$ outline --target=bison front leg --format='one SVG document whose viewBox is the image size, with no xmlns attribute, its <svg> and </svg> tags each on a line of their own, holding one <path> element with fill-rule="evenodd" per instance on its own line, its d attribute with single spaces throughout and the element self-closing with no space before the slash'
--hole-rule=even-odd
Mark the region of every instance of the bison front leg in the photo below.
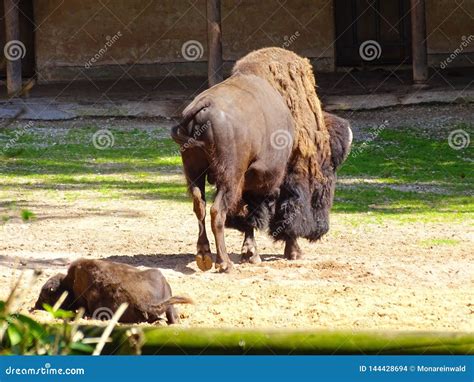
<svg viewBox="0 0 474 382">
<path fill-rule="evenodd" d="M 255 239 L 254 235 L 254 231 L 253 227 L 248 227 L 245 232 L 245 236 L 241 252 L 241 263 L 246 263 L 257 264 L 261 263 L 261 259 L 257 252 L 257 248 Z"/>
<path fill-rule="evenodd" d="M 290 238 L 286 240 L 285 244 L 284 255 L 286 259 L 291 260 L 296 260 L 303 259 L 304 256 L 302 251 L 299 246 L 296 238 Z"/>
<path fill-rule="evenodd" d="M 198 266 L 202 271 L 206 271 L 211 269 L 213 264 L 212 259 L 209 242 L 206 231 L 205 223 L 206 209 L 206 204 L 204 194 L 204 184 L 202 184 L 202 187 L 193 186 L 191 189 L 191 193 L 193 198 L 194 211 L 198 220 L 199 230 L 197 245 L 196 262 Z"/>
<path fill-rule="evenodd" d="M 218 190 L 215 200 L 210 210 L 211 216 L 211 225 L 213 233 L 215 237 L 217 253 L 216 264 L 216 268 L 220 272 L 229 272 L 233 266 L 231 261 L 227 253 L 225 244 L 224 233 L 225 222 L 227 213 L 225 204 L 223 200 L 225 194 L 223 190 Z"/>
</svg>

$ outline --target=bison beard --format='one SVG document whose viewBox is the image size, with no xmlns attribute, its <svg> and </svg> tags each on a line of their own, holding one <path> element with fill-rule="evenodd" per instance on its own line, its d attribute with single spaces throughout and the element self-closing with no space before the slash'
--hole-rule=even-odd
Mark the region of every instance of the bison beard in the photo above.
<svg viewBox="0 0 474 382">
<path fill-rule="evenodd" d="M 329 132 L 330 161 L 324 161 L 320 169 L 322 178 L 314 178 L 304 173 L 300 172 L 298 167 L 293 167 L 289 165 L 276 207 L 275 214 L 271 220 L 269 227 L 271 235 L 277 240 L 286 240 L 292 237 L 303 237 L 311 241 L 316 241 L 329 231 L 329 212 L 332 206 L 335 189 L 336 177 L 336 170 L 348 156 L 352 139 L 352 133 L 348 121 L 331 114 L 323 112 L 324 120 Z"/>
<path fill-rule="evenodd" d="M 267 229 L 274 239 L 286 241 L 285 256 L 290 259 L 299 258 L 301 253 L 296 241 L 299 236 L 314 241 L 320 238 L 329 230 L 329 211 L 332 205 L 336 178 L 335 171 L 348 155 L 352 138 L 348 122 L 331 114 L 323 112 L 315 89 L 315 81 L 311 65 L 308 60 L 300 57 L 294 53 L 280 48 L 266 48 L 251 53 L 237 62 L 229 79 L 203 93 L 185 110 L 182 123 L 173 129 L 172 138 L 187 150 L 182 151 L 185 172 L 195 203 L 195 210 L 202 227 L 204 220 L 205 208 L 197 201 L 203 192 L 203 188 L 199 186 L 201 194 L 195 191 L 197 180 L 190 176 L 190 169 L 200 160 L 209 162 L 210 168 L 207 174 L 210 183 L 217 183 L 217 200 L 232 186 L 238 191 L 233 193 L 233 199 L 226 199 L 224 218 L 225 225 L 239 230 L 245 233 L 243 253 L 253 247 L 250 256 L 255 259 L 256 254 L 253 229 Z M 216 131 L 229 129 L 222 125 L 212 125 L 205 135 L 195 140 L 194 134 L 199 126 L 205 123 L 204 119 L 199 117 L 199 107 L 209 106 L 212 99 L 215 106 L 217 98 L 226 96 L 219 89 L 230 88 L 229 83 L 253 95 L 255 100 L 259 99 L 258 91 L 245 84 L 245 79 L 250 76 L 262 79 L 279 93 L 291 114 L 294 130 L 291 152 L 284 165 L 284 176 L 273 183 L 271 192 L 247 188 L 232 171 L 236 164 L 251 167 L 252 161 L 244 164 L 236 159 L 226 162 L 212 136 Z M 241 115 L 233 115 L 233 122 L 237 122 L 242 130 L 248 129 L 253 130 L 252 134 L 270 140 L 269 120 L 265 118 L 264 123 L 248 125 L 243 108 Z M 201 255 L 210 256 L 208 241 L 204 230 L 198 241 L 198 266 L 204 270 L 209 269 L 209 264 L 202 264 Z M 270 108 L 270 115 L 281 112 L 279 103 L 267 96 L 261 106 L 262 110 Z M 225 107 L 220 110 L 210 110 L 211 115 L 229 112 Z M 218 261 L 224 261 L 220 258 L 219 240 L 216 234 Z M 224 140 L 220 143 L 229 147 L 236 143 Z M 245 145 L 245 139 L 239 143 Z"/>
<path fill-rule="evenodd" d="M 281 187 L 279 199 L 273 204 L 263 203 L 258 200 L 244 199 L 253 213 L 246 218 L 252 226 L 261 229 L 269 228 L 270 235 L 276 240 L 287 240 L 288 238 L 303 237 L 312 241 L 320 239 L 329 229 L 329 211 L 332 206 L 335 184 L 335 170 L 344 160 L 348 153 L 348 135 L 349 124 L 341 118 L 322 112 L 321 105 L 316 93 L 316 84 L 310 61 L 290 51 L 279 48 L 266 48 L 252 52 L 237 62 L 232 71 L 233 75 L 240 73 L 256 75 L 265 79 L 277 90 L 284 99 L 294 119 L 295 125 L 295 139 L 284 182 Z M 227 226 L 244 231 L 243 225 L 230 216 Z"/>
</svg>

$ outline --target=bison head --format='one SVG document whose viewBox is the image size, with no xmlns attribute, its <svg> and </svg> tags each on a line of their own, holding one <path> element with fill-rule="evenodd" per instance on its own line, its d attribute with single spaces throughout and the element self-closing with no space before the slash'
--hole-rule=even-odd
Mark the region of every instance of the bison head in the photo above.
<svg viewBox="0 0 474 382">
<path fill-rule="evenodd" d="M 331 158 L 334 170 L 336 170 L 346 159 L 349 155 L 353 137 L 352 130 L 348 121 L 333 114 L 324 112 L 324 118 L 330 136 Z"/>
</svg>

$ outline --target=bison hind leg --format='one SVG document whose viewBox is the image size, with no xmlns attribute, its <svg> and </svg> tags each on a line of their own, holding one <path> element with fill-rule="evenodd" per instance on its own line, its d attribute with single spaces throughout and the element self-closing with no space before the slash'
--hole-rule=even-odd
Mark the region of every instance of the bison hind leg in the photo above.
<svg viewBox="0 0 474 382">
<path fill-rule="evenodd" d="M 236 229 L 244 233 L 245 237 L 242 245 L 241 254 L 241 263 L 248 263 L 257 264 L 261 263 L 261 259 L 257 251 L 257 247 L 254 235 L 254 229 L 266 230 L 273 215 L 275 210 L 275 204 L 276 196 L 272 197 L 267 195 L 264 196 L 249 192 L 244 192 L 242 199 L 242 203 L 240 205 L 244 207 L 234 214 L 229 214 L 226 222 L 226 226 Z"/>
</svg>

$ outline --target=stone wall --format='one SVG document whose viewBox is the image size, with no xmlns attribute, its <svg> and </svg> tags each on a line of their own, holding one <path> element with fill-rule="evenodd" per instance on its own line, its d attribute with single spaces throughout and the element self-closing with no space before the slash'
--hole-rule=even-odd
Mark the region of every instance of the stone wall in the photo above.
<svg viewBox="0 0 474 382">
<path fill-rule="evenodd" d="M 130 76 L 143 78 L 171 75 L 206 75 L 207 44 L 205 0 L 116 0 L 99 2 L 94 0 L 35 0 L 35 19 L 37 27 L 35 35 L 36 66 L 40 82 L 91 78 L 114 79 Z M 333 3 L 327 0 L 222 0 L 223 51 L 227 72 L 235 60 L 256 48 L 273 45 L 287 47 L 303 55 L 311 58 L 317 71 L 333 71 L 335 67 L 335 52 L 333 43 L 335 39 Z M 467 38 L 474 33 L 471 18 L 474 13 L 474 0 L 427 0 L 428 45 L 431 65 L 437 65 L 462 44 L 462 35 Z M 474 42 L 453 61 L 452 65 L 471 64 L 468 53 L 474 52 Z M 197 54 L 196 60 L 188 60 L 182 50 L 184 43 L 194 41 L 197 50 L 189 52 Z"/>
</svg>

